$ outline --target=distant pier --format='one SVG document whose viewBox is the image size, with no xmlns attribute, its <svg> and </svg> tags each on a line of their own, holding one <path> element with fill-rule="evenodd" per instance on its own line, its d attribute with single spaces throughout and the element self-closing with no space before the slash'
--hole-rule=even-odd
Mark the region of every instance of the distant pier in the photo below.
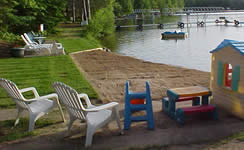
<svg viewBox="0 0 244 150">
<path fill-rule="evenodd" d="M 166 8 L 162 14 L 159 9 L 135 9 L 133 12 L 132 17 L 128 17 L 131 19 L 144 20 L 146 14 L 152 16 L 152 20 L 154 20 L 156 15 L 162 15 L 160 14 L 169 15 L 173 15 L 177 16 L 182 15 L 186 15 L 187 17 L 187 21 L 183 22 L 181 21 L 177 23 L 161 23 L 155 24 L 154 21 L 150 24 L 143 24 L 143 21 L 142 22 L 141 24 L 133 25 L 117 25 L 115 30 L 119 30 L 123 28 L 135 28 L 138 30 L 143 30 L 145 26 L 146 27 L 149 27 L 161 29 L 166 28 L 173 28 L 177 27 L 181 28 L 188 27 L 192 25 L 195 25 L 200 27 L 204 27 L 208 24 L 214 25 L 214 23 L 217 25 L 222 25 L 220 24 L 226 25 L 230 25 L 239 26 L 243 24 L 244 24 L 244 22 L 240 20 L 234 19 L 236 20 L 229 20 L 224 17 L 220 17 L 215 19 L 217 20 L 209 21 L 207 19 L 208 15 L 213 15 L 213 13 L 226 13 L 222 15 L 228 15 L 228 13 L 230 14 L 234 12 L 244 12 L 244 10 L 232 10 L 226 9 L 223 7 L 186 7 L 180 10 L 176 8 Z M 189 21 L 192 16 L 197 16 L 196 20 L 190 21 Z M 115 20 L 123 20 L 123 18 L 118 18 Z M 200 17 L 204 17 L 202 19 L 198 18 Z"/>
</svg>

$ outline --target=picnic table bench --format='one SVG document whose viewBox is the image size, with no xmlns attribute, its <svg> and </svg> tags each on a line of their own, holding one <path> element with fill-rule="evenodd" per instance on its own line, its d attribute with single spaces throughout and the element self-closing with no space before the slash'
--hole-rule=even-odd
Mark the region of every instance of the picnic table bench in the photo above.
<svg viewBox="0 0 244 150">
<path fill-rule="evenodd" d="M 192 106 L 199 105 L 200 105 L 200 97 L 183 97 L 178 99 L 176 99 L 178 100 L 174 102 L 182 102 L 192 100 Z M 162 110 L 167 114 L 169 114 L 170 110 L 171 110 L 169 106 L 169 97 L 166 97 L 162 99 Z M 176 106 L 171 106 L 174 107 Z"/>
</svg>

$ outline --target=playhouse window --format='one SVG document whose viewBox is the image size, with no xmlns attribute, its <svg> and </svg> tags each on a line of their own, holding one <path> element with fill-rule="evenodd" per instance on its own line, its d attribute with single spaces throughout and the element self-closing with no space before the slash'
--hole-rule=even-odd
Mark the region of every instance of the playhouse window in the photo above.
<svg viewBox="0 0 244 150">
<path fill-rule="evenodd" d="M 225 72 L 224 85 L 227 87 L 231 87 L 232 85 L 231 86 L 232 82 L 232 65 L 230 64 L 225 64 Z"/>
</svg>

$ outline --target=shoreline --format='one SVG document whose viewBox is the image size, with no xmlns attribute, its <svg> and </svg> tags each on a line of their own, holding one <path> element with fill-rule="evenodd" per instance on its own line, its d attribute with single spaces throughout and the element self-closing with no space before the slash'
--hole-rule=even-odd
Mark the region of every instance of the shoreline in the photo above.
<svg viewBox="0 0 244 150">
<path fill-rule="evenodd" d="M 87 79 L 98 94 L 100 99 L 104 102 L 115 101 L 120 102 L 124 102 L 124 90 L 126 81 L 130 81 L 130 90 L 136 92 L 145 90 L 145 81 L 149 81 L 150 85 L 152 100 L 160 100 L 166 96 L 166 90 L 170 88 L 183 87 L 199 85 L 209 88 L 210 72 L 206 72 L 193 69 L 188 69 L 181 67 L 168 65 L 164 64 L 154 63 L 135 58 L 128 56 L 124 56 L 116 53 L 110 52 L 106 52 L 102 50 L 98 50 L 94 49 L 94 50 L 85 51 L 73 53 L 70 54 L 74 62 Z"/>
</svg>

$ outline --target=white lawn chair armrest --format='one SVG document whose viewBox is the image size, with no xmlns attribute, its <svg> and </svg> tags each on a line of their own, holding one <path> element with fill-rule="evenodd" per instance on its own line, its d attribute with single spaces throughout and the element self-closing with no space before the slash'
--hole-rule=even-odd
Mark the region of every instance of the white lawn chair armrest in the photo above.
<svg viewBox="0 0 244 150">
<path fill-rule="evenodd" d="M 80 100 L 81 98 L 84 99 L 87 105 L 87 107 L 89 107 L 93 106 L 91 103 L 89 98 L 87 94 L 84 93 L 78 94 Z"/>
<path fill-rule="evenodd" d="M 58 99 L 58 95 L 55 93 L 51 93 L 53 94 L 44 95 L 46 96 L 41 96 L 37 98 L 29 99 L 25 101 L 31 102 L 30 101 L 44 100 L 43 99 L 55 98 L 56 102 Z"/>
<path fill-rule="evenodd" d="M 62 48 L 62 46 L 63 48 L 62 43 L 55 43 L 58 48 Z"/>
<path fill-rule="evenodd" d="M 58 95 L 55 93 L 51 93 L 53 94 L 49 94 L 44 96 L 39 97 L 39 99 L 46 99 L 53 98 L 58 99 Z"/>
<path fill-rule="evenodd" d="M 36 45 L 40 45 L 36 42 L 32 42 L 29 44 Z"/>
<path fill-rule="evenodd" d="M 47 37 L 35 37 L 32 39 L 45 39 Z"/>
<path fill-rule="evenodd" d="M 34 98 L 32 99 L 21 99 L 28 104 L 28 103 L 33 102 L 38 100 L 40 99 Z"/>
<path fill-rule="evenodd" d="M 96 112 L 101 110 L 105 110 L 111 108 L 112 108 L 119 105 L 117 102 L 110 102 L 110 103 L 99 106 L 97 106 L 93 108 L 89 108 L 84 110 L 84 111 L 89 112 Z"/>
<path fill-rule="evenodd" d="M 19 91 L 22 93 L 29 91 L 32 91 L 34 94 L 35 98 L 36 98 L 40 97 L 37 91 L 34 87 L 30 87 L 28 88 L 20 89 Z"/>
</svg>

